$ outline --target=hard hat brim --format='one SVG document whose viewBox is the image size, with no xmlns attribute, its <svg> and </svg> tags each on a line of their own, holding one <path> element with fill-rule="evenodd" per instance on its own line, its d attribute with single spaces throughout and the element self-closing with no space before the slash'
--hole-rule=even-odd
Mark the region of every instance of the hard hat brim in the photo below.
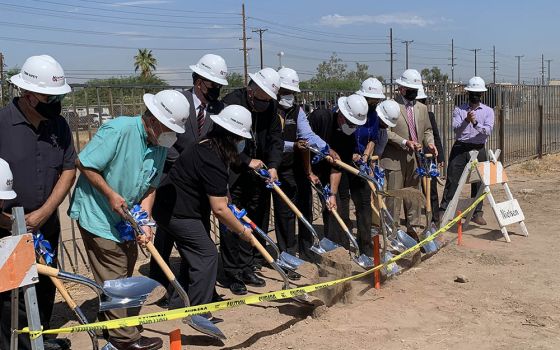
<svg viewBox="0 0 560 350">
<path fill-rule="evenodd" d="M 0 191 L 0 200 L 11 200 L 15 198 L 16 198 L 17 195 L 15 191 L 11 190 L 9 191 Z"/>
<path fill-rule="evenodd" d="M 398 85 L 406 87 L 413 89 L 419 89 L 423 86 L 420 84 L 412 84 L 405 82 L 399 78 L 395 81 Z"/>
<path fill-rule="evenodd" d="M 217 115 L 211 115 L 210 117 L 212 121 L 228 131 L 232 133 L 242 137 L 246 139 L 251 139 L 252 137 L 251 133 L 247 131 L 245 132 L 232 130 L 231 125 L 225 121 Z"/>
<path fill-rule="evenodd" d="M 277 95 L 273 93 L 270 89 L 263 85 L 263 84 L 259 79 L 255 79 L 255 74 L 250 73 L 248 74 L 252 81 L 253 81 L 268 95 L 275 100 L 277 100 Z"/>
<path fill-rule="evenodd" d="M 378 116 L 387 126 L 391 127 L 395 127 L 396 125 L 396 123 L 389 120 L 388 116 L 384 114 L 382 109 L 378 106 L 376 108 L 376 112 Z"/>
<path fill-rule="evenodd" d="M 147 93 L 143 95 L 143 99 L 144 103 L 148 109 L 156 119 L 168 128 L 173 131 L 181 134 L 185 132 L 185 128 L 173 123 L 169 122 L 169 120 L 163 116 L 161 114 L 154 101 L 155 95 Z"/>
<path fill-rule="evenodd" d="M 477 88 L 471 88 L 465 87 L 465 91 L 478 92 L 486 92 L 487 90 L 487 88 L 481 88 L 483 89 Z"/>
<path fill-rule="evenodd" d="M 346 96 L 342 96 L 344 97 L 340 97 L 337 101 L 337 104 L 340 111 L 343 113 L 344 117 L 352 123 L 356 125 L 360 126 L 365 124 L 367 120 L 367 115 L 364 120 L 360 120 L 351 116 L 349 111 L 347 110 L 345 106 L 345 102 L 347 98 Z"/>
<path fill-rule="evenodd" d="M 427 99 L 428 97 L 425 93 L 423 94 L 418 94 L 416 98 L 416 100 Z"/>
<path fill-rule="evenodd" d="M 56 87 L 42 87 L 26 82 L 21 76 L 21 72 L 19 74 L 12 76 L 10 80 L 13 84 L 24 90 L 38 93 L 48 95 L 60 95 L 67 94 L 71 92 L 71 87 L 65 82 L 64 86 Z"/>
<path fill-rule="evenodd" d="M 362 96 L 369 98 L 375 98 L 384 99 L 387 97 L 383 94 L 368 93 L 361 91 L 363 90 L 359 90 L 354 93 Z"/>
<path fill-rule="evenodd" d="M 280 87 L 285 89 L 288 90 L 300 93 L 302 91 L 297 87 L 292 86 L 287 84 L 281 83 Z"/>
<path fill-rule="evenodd" d="M 228 84 L 227 80 L 219 78 L 212 76 L 206 72 L 198 68 L 198 66 L 194 65 L 190 65 L 189 67 L 192 71 L 205 78 L 219 84 L 223 86 L 227 86 Z"/>
</svg>

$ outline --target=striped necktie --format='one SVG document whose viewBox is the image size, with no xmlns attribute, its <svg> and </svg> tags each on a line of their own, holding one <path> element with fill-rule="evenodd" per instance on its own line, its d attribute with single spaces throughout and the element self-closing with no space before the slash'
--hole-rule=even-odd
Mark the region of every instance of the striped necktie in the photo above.
<svg viewBox="0 0 560 350">
<path fill-rule="evenodd" d="M 198 108 L 199 110 L 197 116 L 198 134 L 200 137 L 201 135 L 202 127 L 203 127 L 205 119 L 205 104 L 203 103 L 202 102 Z"/>
<path fill-rule="evenodd" d="M 407 115 L 407 119 L 410 136 L 413 142 L 418 142 L 418 139 L 416 127 L 413 111 L 413 107 L 412 103 L 408 102 L 406 106 Z"/>
</svg>

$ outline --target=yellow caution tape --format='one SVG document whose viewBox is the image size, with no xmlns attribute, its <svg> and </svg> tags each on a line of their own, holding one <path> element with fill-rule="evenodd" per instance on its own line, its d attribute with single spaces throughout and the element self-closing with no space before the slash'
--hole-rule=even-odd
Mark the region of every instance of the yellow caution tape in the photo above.
<svg viewBox="0 0 560 350">
<path fill-rule="evenodd" d="M 439 235 L 448 230 L 460 220 L 464 216 L 475 208 L 477 204 L 485 198 L 488 193 L 483 193 L 480 197 L 475 200 L 472 205 L 451 221 L 431 235 L 414 246 L 388 260 L 388 261 L 362 273 L 347 277 L 331 281 L 285 290 L 276 291 L 230 300 L 188 307 L 166 311 L 158 312 L 112 320 L 56 329 L 31 331 L 28 326 L 16 332 L 21 333 L 29 333 L 31 338 L 34 339 L 42 335 L 49 334 L 72 333 L 113 329 L 142 325 L 185 318 L 185 317 L 219 311 L 245 305 L 255 304 L 268 301 L 277 300 L 281 300 L 299 296 L 339 284 L 361 278 L 392 264 L 420 248 L 420 247 L 433 240 Z"/>
</svg>

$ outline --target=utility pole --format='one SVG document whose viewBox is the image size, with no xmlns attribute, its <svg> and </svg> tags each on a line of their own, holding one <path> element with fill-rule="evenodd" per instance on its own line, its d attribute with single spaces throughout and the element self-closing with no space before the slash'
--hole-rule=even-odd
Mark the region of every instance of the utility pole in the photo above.
<svg viewBox="0 0 560 350">
<path fill-rule="evenodd" d="M 4 65 L 3 54 L 4 53 L 0 52 L 0 106 L 3 106 L 3 95 L 4 77 Z"/>
<path fill-rule="evenodd" d="M 454 49 L 454 39 L 451 39 L 451 81 L 453 84 L 454 80 L 454 68 L 455 64 Z"/>
<path fill-rule="evenodd" d="M 263 51 L 262 36 L 263 32 L 267 31 L 268 29 L 259 28 L 257 29 L 252 30 L 252 32 L 257 33 L 259 33 L 259 37 L 260 53 L 260 68 L 262 69 L 264 68 L 263 63 Z"/>
<path fill-rule="evenodd" d="M 247 85 L 248 75 L 248 62 L 247 64 L 248 51 L 247 44 L 247 40 L 251 38 L 247 38 L 246 33 L 246 26 L 245 7 L 243 2 L 242 5 L 242 37 L 243 38 L 239 39 L 243 41 L 243 48 L 239 50 L 243 50 L 244 68 L 244 83 L 245 87 Z"/>
<path fill-rule="evenodd" d="M 497 62 L 496 59 L 496 54 L 495 45 L 493 45 L 493 61 L 491 62 L 493 65 L 493 83 L 496 84 L 496 70 L 497 70 L 496 66 Z"/>
<path fill-rule="evenodd" d="M 550 85 L 550 63 L 552 60 L 553 59 L 548 59 L 544 61 L 548 62 L 547 63 L 547 77 L 548 85 Z M 1 57 L 1 53 L 0 55 Z"/>
<path fill-rule="evenodd" d="M 393 32 L 391 27 L 390 30 L 389 36 L 390 54 L 390 80 L 391 98 L 393 94 L 393 78 L 394 80 L 393 73 L 394 54 L 393 52 Z"/>
<path fill-rule="evenodd" d="M 517 67 L 517 84 L 520 85 L 520 59 L 525 56 L 523 55 L 516 55 L 517 61 L 518 62 Z"/>
<path fill-rule="evenodd" d="M 409 67 L 409 44 L 414 42 L 414 40 L 405 40 L 401 42 L 401 43 L 405 44 L 406 48 L 406 61 L 405 69 L 408 69 Z"/>
<path fill-rule="evenodd" d="M 472 49 L 468 51 L 473 51 L 474 53 L 474 75 L 477 76 L 477 52 L 481 50 L 480 48 L 476 49 L 477 48 L 473 49 Z"/>
<path fill-rule="evenodd" d="M 541 54 L 541 85 L 545 85 L 544 82 L 545 81 L 544 78 L 545 74 L 544 76 L 545 69 L 544 71 L 544 54 Z"/>
</svg>

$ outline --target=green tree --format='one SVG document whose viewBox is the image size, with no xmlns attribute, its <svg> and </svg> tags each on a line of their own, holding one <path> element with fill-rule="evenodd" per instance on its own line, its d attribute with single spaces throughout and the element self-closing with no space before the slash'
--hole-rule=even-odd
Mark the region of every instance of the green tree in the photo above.
<svg viewBox="0 0 560 350">
<path fill-rule="evenodd" d="M 226 87 L 231 88 L 236 88 L 243 87 L 244 85 L 244 81 L 243 76 L 241 73 L 235 72 L 229 72 L 227 75 L 228 86 Z"/>
<path fill-rule="evenodd" d="M 324 61 L 318 65 L 317 69 L 316 67 L 317 72 L 315 76 L 316 81 L 321 82 L 329 80 L 341 80 L 345 78 L 347 67 L 347 65 L 343 63 L 341 58 L 337 57 L 336 53 L 333 53 L 330 57 L 328 61 Z"/>
<path fill-rule="evenodd" d="M 138 49 L 138 54 L 134 58 L 135 71 L 140 70 L 140 76 L 143 78 L 147 78 L 153 75 L 153 73 L 156 69 L 157 62 L 156 58 L 152 55 L 152 50 L 144 49 Z"/>
<path fill-rule="evenodd" d="M 439 68 L 435 66 L 434 66 L 430 69 L 431 68 L 426 68 L 421 71 L 421 75 L 424 80 L 429 84 L 440 83 L 444 82 L 448 80 L 448 75 L 446 74 L 442 74 Z"/>
<path fill-rule="evenodd" d="M 2 90 L 2 99 L 0 102 L 0 106 L 4 106 L 10 102 L 10 98 L 9 94 L 10 90 L 9 88 L 10 84 L 10 78 L 14 75 L 18 74 L 20 70 L 20 68 L 16 66 L 9 69 L 4 73 L 4 78 L 2 86 L 0 87 Z"/>
<path fill-rule="evenodd" d="M 369 77 L 369 73 L 368 72 L 369 66 L 366 64 L 362 64 L 358 62 L 356 62 L 356 70 L 354 71 L 348 72 L 346 75 L 346 79 L 349 80 L 354 80 L 360 82 L 360 83 L 365 80 Z"/>
</svg>

